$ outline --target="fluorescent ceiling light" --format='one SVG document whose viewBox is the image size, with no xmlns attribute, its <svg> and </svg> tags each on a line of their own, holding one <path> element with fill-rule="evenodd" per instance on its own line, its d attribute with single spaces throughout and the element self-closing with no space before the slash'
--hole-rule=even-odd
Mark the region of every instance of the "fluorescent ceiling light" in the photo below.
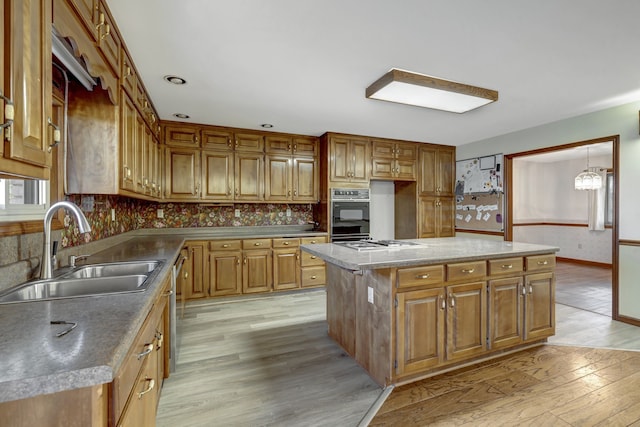
<svg viewBox="0 0 640 427">
<path fill-rule="evenodd" d="M 493 90 L 473 86 L 397 69 L 392 69 L 366 89 L 366 97 L 381 100 L 459 113 L 463 113 L 498 100 L 498 92 Z"/>
</svg>

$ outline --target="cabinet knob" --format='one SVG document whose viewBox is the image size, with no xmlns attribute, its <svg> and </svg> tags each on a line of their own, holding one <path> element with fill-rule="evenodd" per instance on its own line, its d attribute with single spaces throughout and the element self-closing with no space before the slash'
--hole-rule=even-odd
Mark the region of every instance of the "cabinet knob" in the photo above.
<svg viewBox="0 0 640 427">
<path fill-rule="evenodd" d="M 288 246 L 289 244 L 290 243 L 286 241 L 282 243 L 284 244 L 282 245 Z"/>
<path fill-rule="evenodd" d="M 254 246 L 260 246 L 263 244 L 260 242 L 256 242 L 255 241 Z"/>
<path fill-rule="evenodd" d="M 313 255 L 309 257 L 311 258 L 309 259 L 316 259 L 317 257 Z"/>
<path fill-rule="evenodd" d="M 222 247 L 224 248 L 228 248 L 229 246 L 229 244 L 223 244 Z"/>
<path fill-rule="evenodd" d="M 425 274 L 421 275 L 416 275 L 415 279 L 428 279 L 430 276 L 430 274 Z"/>
<path fill-rule="evenodd" d="M 313 281 L 314 280 L 318 277 L 314 275 L 310 277 Z"/>
</svg>

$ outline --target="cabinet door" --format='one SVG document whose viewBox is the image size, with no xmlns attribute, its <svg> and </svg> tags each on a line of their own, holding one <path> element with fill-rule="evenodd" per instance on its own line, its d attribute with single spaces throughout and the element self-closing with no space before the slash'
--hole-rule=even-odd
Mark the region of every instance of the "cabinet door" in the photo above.
<svg viewBox="0 0 640 427">
<path fill-rule="evenodd" d="M 319 199 L 319 183 L 317 161 L 315 158 L 301 158 L 293 157 L 293 192 L 292 199 L 295 201 L 306 201 L 316 203 Z"/>
<path fill-rule="evenodd" d="M 445 307 L 445 294 L 443 288 L 427 289 L 408 292 L 401 292 L 397 294 L 396 324 L 397 330 L 397 350 L 396 355 L 398 375 L 410 374 L 415 372 L 419 372 L 443 362 L 445 355 Z"/>
<path fill-rule="evenodd" d="M 221 151 L 202 151 L 202 198 L 208 200 L 215 200 L 224 201 L 233 200 L 233 181 L 234 177 L 233 166 L 233 153 Z"/>
<path fill-rule="evenodd" d="M 121 99 L 122 99 L 121 106 L 121 160 L 120 168 L 121 172 L 120 181 L 120 188 L 124 190 L 134 191 L 135 187 L 134 182 L 135 156 L 135 142 L 137 134 L 137 121 L 136 117 L 137 113 L 133 102 L 128 95 L 123 93 Z"/>
<path fill-rule="evenodd" d="M 135 191 L 140 194 L 144 194 L 145 192 L 146 166 L 148 154 L 147 145 L 147 139 L 148 133 L 146 129 L 146 125 L 142 117 L 138 113 L 136 116 L 136 128 L 135 151 L 135 160 L 134 175 Z"/>
<path fill-rule="evenodd" d="M 373 157 L 371 164 L 371 173 L 370 171 L 371 178 L 382 179 L 394 179 L 395 161 L 390 157 Z"/>
<path fill-rule="evenodd" d="M 242 277 L 243 285 L 242 289 L 243 293 L 247 293 L 266 292 L 271 290 L 272 280 L 272 258 L 270 249 L 263 249 L 259 250 L 249 250 L 243 251 L 243 272 Z"/>
<path fill-rule="evenodd" d="M 269 154 L 284 155 L 290 155 L 293 151 L 293 143 L 291 137 L 281 136 L 267 136 L 265 139 L 265 153 Z"/>
<path fill-rule="evenodd" d="M 299 136 L 293 138 L 293 155 L 300 156 L 317 157 L 318 153 L 318 138 L 314 137 L 305 137 Z"/>
<path fill-rule="evenodd" d="M 118 35 L 113 18 L 109 14 L 103 1 L 99 1 L 98 5 L 97 24 L 97 42 L 99 48 L 107 62 L 111 67 L 115 75 L 119 77 L 120 73 L 120 65 L 121 41 Z"/>
<path fill-rule="evenodd" d="M 205 263 L 205 249 L 206 243 L 202 242 L 192 242 L 187 245 L 188 253 L 188 258 L 183 265 L 183 268 L 187 268 L 187 279 L 185 285 L 185 298 L 190 299 L 206 297 L 208 293 L 204 285 L 205 269 L 204 271 Z"/>
<path fill-rule="evenodd" d="M 486 310 L 486 282 L 473 283 L 447 286 L 446 290 L 447 296 L 447 360 L 456 360 L 471 357 L 486 351 L 486 336 L 487 330 L 486 323 L 487 319 Z"/>
<path fill-rule="evenodd" d="M 231 295 L 241 294 L 242 288 L 242 269 L 241 265 L 242 251 L 230 251 L 228 252 L 211 252 L 209 255 L 209 267 L 210 295 L 214 296 Z"/>
<path fill-rule="evenodd" d="M 235 153 L 235 179 L 234 183 L 235 189 L 235 200 L 248 201 L 260 201 L 264 199 L 263 182 L 263 165 L 264 157 L 262 154 L 240 153 Z"/>
<path fill-rule="evenodd" d="M 412 181 L 416 179 L 416 161 L 408 159 L 397 159 L 395 162 L 395 172 L 394 176 L 396 180 L 407 180 Z"/>
<path fill-rule="evenodd" d="M 525 340 L 532 340 L 549 337 L 555 334 L 555 275 L 551 272 L 533 274 L 525 276 L 525 289 L 526 293 L 525 314 Z"/>
<path fill-rule="evenodd" d="M 166 169 L 165 186 L 167 194 L 167 198 L 171 199 L 190 200 L 199 200 L 200 168 L 200 154 L 199 150 L 182 149 L 169 147 L 166 152 Z"/>
<path fill-rule="evenodd" d="M 265 168 L 266 172 L 264 176 L 265 188 L 265 200 L 272 201 L 287 201 L 292 199 L 292 160 L 290 156 L 283 156 L 267 155 L 265 158 Z"/>
<path fill-rule="evenodd" d="M 329 166 L 331 171 L 330 176 L 330 180 L 335 181 L 349 181 L 350 167 L 351 164 L 349 154 L 350 143 L 348 139 L 336 137 L 330 137 L 330 155 Z"/>
<path fill-rule="evenodd" d="M 438 206 L 439 210 L 438 215 L 438 237 L 451 237 L 455 236 L 455 199 L 452 197 L 440 197 L 438 201 Z"/>
<path fill-rule="evenodd" d="M 94 41 L 96 33 L 95 31 L 94 14 L 95 9 L 98 0 L 96 0 L 96 5 L 94 5 L 94 0 L 68 0 L 72 5 L 84 25 L 88 33 L 92 35 Z"/>
<path fill-rule="evenodd" d="M 369 169 L 370 157 L 369 144 L 368 140 L 353 140 L 351 143 L 352 169 L 351 178 L 351 182 L 369 182 Z"/>
<path fill-rule="evenodd" d="M 522 277 L 517 277 L 498 279 L 489 281 L 489 303 L 488 307 L 489 317 L 489 341 L 491 349 L 496 349 L 513 346 L 519 344 L 523 338 L 523 316 L 522 297 L 521 292 L 523 284 Z"/>
<path fill-rule="evenodd" d="M 418 190 L 420 195 L 429 195 L 433 196 L 439 194 L 436 190 L 438 183 L 437 176 L 438 172 L 437 163 L 437 149 L 433 147 L 420 147 L 419 154 L 419 165 L 420 173 L 419 186 Z"/>
<path fill-rule="evenodd" d="M 38 173 L 28 172 L 36 178 L 48 178 L 48 168 L 51 163 L 47 119 L 51 117 L 52 105 L 52 89 L 51 34 L 52 10 L 51 1 L 43 0 L 17 0 L 4 3 L 4 23 L 9 27 L 4 29 L 5 42 L 4 50 L 5 69 L 3 95 L 12 100 L 14 104 L 14 122 L 4 133 L 6 143 L 4 147 L 4 157 L 44 168 Z"/>
<path fill-rule="evenodd" d="M 455 149 L 441 148 L 438 152 L 438 188 L 440 196 L 454 196 L 455 173 Z"/>
<path fill-rule="evenodd" d="M 235 136 L 235 151 L 245 152 L 264 153 L 264 136 L 256 134 L 252 134 L 237 133 Z"/>
<path fill-rule="evenodd" d="M 199 147 L 200 143 L 199 138 L 200 131 L 198 127 L 186 125 L 174 124 L 164 126 L 164 138 L 166 146 L 185 147 L 190 147 L 192 148 Z"/>
<path fill-rule="evenodd" d="M 299 267 L 299 252 L 297 248 L 295 249 L 273 249 L 273 284 L 274 290 L 282 290 L 300 288 Z"/>
<path fill-rule="evenodd" d="M 373 139 L 371 142 L 371 157 L 378 157 L 392 159 L 396 157 L 396 143 L 392 141 Z"/>
<path fill-rule="evenodd" d="M 439 210 L 437 204 L 438 198 L 434 197 L 420 197 L 418 206 L 419 236 L 421 238 L 429 238 L 438 237 L 438 220 Z"/>
<path fill-rule="evenodd" d="M 231 132 L 219 129 L 204 128 L 202 131 L 202 148 L 209 150 L 232 150 L 233 146 L 232 145 L 233 134 Z"/>
</svg>

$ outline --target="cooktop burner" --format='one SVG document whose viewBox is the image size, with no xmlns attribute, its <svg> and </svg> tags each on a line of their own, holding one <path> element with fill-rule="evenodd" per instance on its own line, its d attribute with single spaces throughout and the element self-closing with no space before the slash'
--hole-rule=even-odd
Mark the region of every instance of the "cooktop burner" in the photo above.
<svg viewBox="0 0 640 427">
<path fill-rule="evenodd" d="M 360 251 L 374 250 L 378 250 L 390 248 L 396 248 L 416 246 L 420 246 L 420 244 L 415 242 L 396 240 L 376 240 L 371 239 L 367 240 L 351 241 L 338 242 L 334 242 L 335 244 Z"/>
</svg>

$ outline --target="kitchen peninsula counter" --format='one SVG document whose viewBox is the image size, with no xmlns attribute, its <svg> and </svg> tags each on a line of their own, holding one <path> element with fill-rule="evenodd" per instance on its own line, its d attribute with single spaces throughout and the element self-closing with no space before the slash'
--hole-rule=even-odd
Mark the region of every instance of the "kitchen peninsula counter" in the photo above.
<svg viewBox="0 0 640 427">
<path fill-rule="evenodd" d="M 382 386 L 411 382 L 445 371 L 543 343 L 555 332 L 555 255 L 557 247 L 524 243 L 453 237 L 411 240 L 419 246 L 383 248 L 361 251 L 335 244 L 302 245 L 302 249 L 324 260 L 327 264 L 327 318 L 329 335 Z"/>
</svg>

